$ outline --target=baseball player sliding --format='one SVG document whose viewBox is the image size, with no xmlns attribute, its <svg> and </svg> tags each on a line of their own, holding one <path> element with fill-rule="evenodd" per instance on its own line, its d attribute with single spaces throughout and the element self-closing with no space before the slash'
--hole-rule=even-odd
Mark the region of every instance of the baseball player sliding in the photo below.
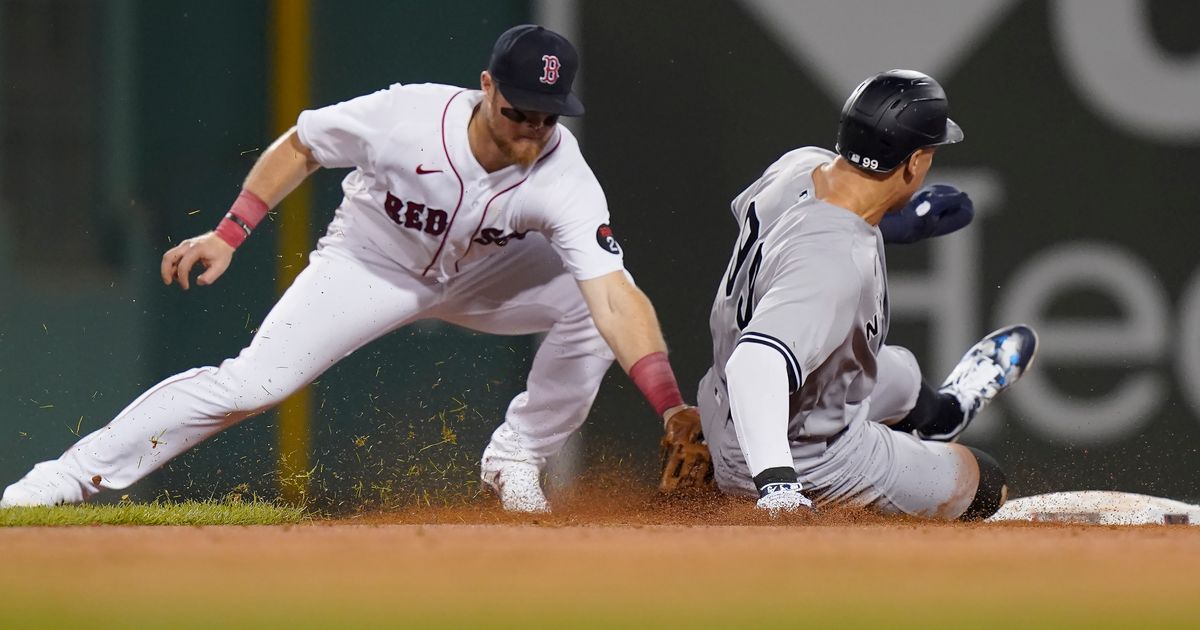
<svg viewBox="0 0 1200 630">
<path fill-rule="evenodd" d="M 914 355 L 901 347 L 884 345 L 890 319 L 883 242 L 907 242 L 951 231 L 971 220 L 970 199 L 950 186 L 935 186 L 914 196 L 930 168 L 936 147 L 962 141 L 962 129 L 947 117 L 948 100 L 935 80 L 917 72 L 896 69 L 864 81 L 850 96 L 843 109 L 835 153 L 811 146 L 788 152 L 731 203 L 741 231 L 726 273 L 719 285 L 710 315 L 714 364 L 699 384 L 700 428 L 680 417 L 668 425 L 664 487 L 699 481 L 708 471 L 708 454 L 699 440 L 705 435 L 715 482 L 723 492 L 757 497 L 757 506 L 773 513 L 807 510 L 816 503 L 865 505 L 878 511 L 944 519 L 981 519 L 993 514 L 1005 500 L 1005 476 L 992 456 L 953 442 L 996 393 L 1013 384 L 1033 360 L 1038 339 L 1028 326 L 1009 326 L 991 334 L 971 348 L 937 391 L 923 381 Z"/>
<path fill-rule="evenodd" d="M 535 512 L 549 509 L 540 484 L 540 468 L 584 421 L 613 355 L 664 419 L 695 413 L 680 396 L 653 308 L 624 269 L 621 249 L 612 233 L 605 197 L 571 133 L 557 123 L 560 116 L 580 116 L 585 108 L 570 89 L 579 64 L 576 50 L 564 37 L 538 26 L 523 24 L 500 35 L 478 90 L 436 84 L 400 85 L 300 115 L 296 126 L 274 142 L 252 168 L 236 201 L 215 230 L 183 242 L 163 255 L 162 281 L 189 289 L 194 265 L 204 266 L 196 284 L 212 285 L 230 265 L 234 253 L 271 209 L 319 167 L 355 169 L 343 180 L 344 199 L 305 269 L 270 312 L 247 349 L 216 367 L 201 367 L 167 378 L 136 399 L 106 426 L 83 438 L 56 460 L 41 463 L 3 493 L 2 506 L 45 505 L 80 502 L 105 489 L 122 489 L 216 433 L 273 406 L 370 341 L 417 320 L 433 318 L 496 335 L 546 332 L 523 391 L 513 400 L 482 456 L 481 478 L 509 510 Z"/>
</svg>

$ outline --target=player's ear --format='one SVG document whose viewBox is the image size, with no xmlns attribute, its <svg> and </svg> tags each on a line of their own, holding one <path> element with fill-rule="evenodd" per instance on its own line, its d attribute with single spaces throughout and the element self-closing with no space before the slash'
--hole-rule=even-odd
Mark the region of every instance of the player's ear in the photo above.
<svg viewBox="0 0 1200 630">
<path fill-rule="evenodd" d="M 931 165 L 933 151 L 928 148 L 922 148 L 917 150 L 909 156 L 905 163 L 905 181 L 911 181 L 916 178 L 921 177 L 927 172 Z"/>
<path fill-rule="evenodd" d="M 485 95 L 490 96 L 490 93 L 493 88 L 493 81 L 490 74 L 487 70 L 481 71 L 480 80 L 480 86 Z"/>
<path fill-rule="evenodd" d="M 903 164 L 903 180 L 905 183 L 909 183 L 917 176 L 919 167 L 918 161 L 921 150 L 918 150 L 911 154 L 910 154 Z"/>
</svg>

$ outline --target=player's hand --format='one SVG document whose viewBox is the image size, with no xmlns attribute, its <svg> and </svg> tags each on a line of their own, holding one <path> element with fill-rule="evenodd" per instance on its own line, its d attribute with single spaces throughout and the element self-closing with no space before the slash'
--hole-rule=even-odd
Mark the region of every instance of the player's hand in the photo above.
<svg viewBox="0 0 1200 630">
<path fill-rule="evenodd" d="M 667 431 L 670 426 L 672 426 L 671 420 L 678 414 L 684 412 L 688 412 L 695 417 L 697 424 L 699 420 L 698 412 L 693 405 L 683 404 L 666 410 L 662 415 L 664 431 Z M 686 418 L 689 416 L 682 416 L 681 418 Z"/>
<path fill-rule="evenodd" d="M 794 513 L 813 510 L 813 503 L 803 494 L 799 483 L 771 483 L 765 485 L 760 491 L 760 497 L 755 506 L 759 509 L 768 511 L 770 516 L 776 517 L 783 513 Z"/>
<path fill-rule="evenodd" d="M 230 265 L 235 249 L 213 232 L 209 232 L 200 236 L 188 239 L 166 252 L 163 256 L 160 270 L 163 282 L 169 286 L 176 280 L 184 290 L 190 289 L 189 278 L 193 267 L 198 261 L 206 270 L 195 279 L 198 285 L 209 285 L 216 281 Z"/>
<path fill-rule="evenodd" d="M 703 438 L 699 413 L 695 407 L 685 405 L 667 411 L 664 415 L 664 435 L 660 443 L 663 469 L 659 490 L 666 493 L 686 488 L 711 488 L 713 484 L 713 471 L 711 457 Z"/>
<path fill-rule="evenodd" d="M 974 217 L 973 203 L 967 194 L 950 185 L 936 184 L 924 188 L 917 192 L 901 210 L 886 214 L 879 224 L 885 243 L 912 243 L 925 239 L 950 233 L 968 225 Z"/>
</svg>

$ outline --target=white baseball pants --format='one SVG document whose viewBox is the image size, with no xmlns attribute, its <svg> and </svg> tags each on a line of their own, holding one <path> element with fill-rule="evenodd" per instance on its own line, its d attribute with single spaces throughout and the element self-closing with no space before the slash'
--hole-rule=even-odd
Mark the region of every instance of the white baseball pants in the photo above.
<svg viewBox="0 0 1200 630">
<path fill-rule="evenodd" d="M 865 418 L 849 422 L 845 431 L 827 442 L 827 447 L 818 456 L 797 455 L 797 450 L 809 448 L 804 443 L 792 442 L 793 459 L 800 482 L 818 506 L 850 505 L 868 507 L 881 512 L 950 520 L 962 514 L 970 504 L 979 481 L 978 468 L 973 455 L 957 445 L 927 441 L 889 429 L 887 425 L 904 418 L 916 403 L 922 376 L 916 360 L 907 349 L 896 346 L 882 346 L 877 356 L 877 384 L 865 403 L 869 405 Z M 737 441 L 727 405 L 718 402 L 711 369 L 701 382 L 698 397 L 704 431 L 713 457 L 715 479 L 722 493 L 757 497 L 757 491 Z"/>
<path fill-rule="evenodd" d="M 503 249 L 444 283 L 426 279 L 396 265 L 366 238 L 347 236 L 348 217 L 339 216 L 310 258 L 310 263 L 269 313 L 247 349 L 216 367 L 195 368 L 168 378 L 146 391 L 108 424 L 80 440 L 57 459 L 39 464 L 20 482 L 53 491 L 59 501 L 79 502 L 104 489 L 124 489 L 176 456 L 226 428 L 274 406 L 361 346 L 416 320 L 434 318 L 483 332 L 499 334 L 547 333 L 534 359 L 525 390 L 512 401 L 483 458 L 483 468 L 495 470 L 511 460 L 543 465 L 584 422 L 603 377 L 615 357 L 596 329 L 577 285 L 547 241 L 536 233 L 509 242 Z"/>
</svg>

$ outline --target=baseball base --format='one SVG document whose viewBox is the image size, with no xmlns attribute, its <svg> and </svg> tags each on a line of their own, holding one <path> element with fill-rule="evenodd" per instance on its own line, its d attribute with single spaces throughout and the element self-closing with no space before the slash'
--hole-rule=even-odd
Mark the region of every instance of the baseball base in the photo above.
<svg viewBox="0 0 1200 630">
<path fill-rule="evenodd" d="M 1200 506 L 1163 498 L 1139 494 L 1110 491 L 1073 491 L 1038 495 L 1016 499 L 1008 502 L 995 514 L 986 520 L 990 522 L 1019 521 L 1108 525 L 1131 525 L 1164 524 L 1200 525 Z"/>
</svg>

